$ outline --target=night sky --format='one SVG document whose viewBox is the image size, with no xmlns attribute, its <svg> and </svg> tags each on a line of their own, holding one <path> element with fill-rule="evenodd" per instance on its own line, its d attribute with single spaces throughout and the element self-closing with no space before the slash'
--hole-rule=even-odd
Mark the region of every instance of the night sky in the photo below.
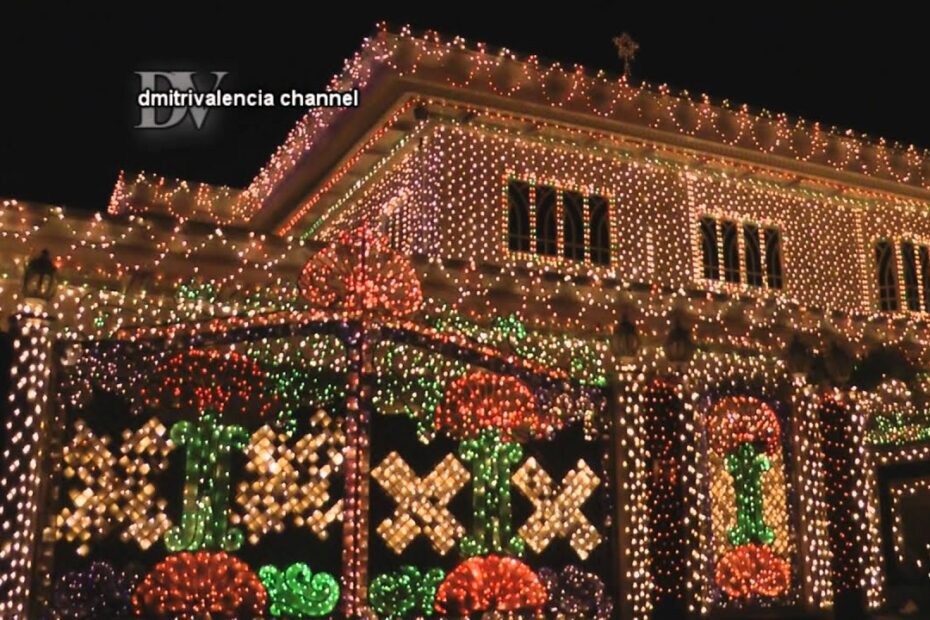
<svg viewBox="0 0 930 620">
<path fill-rule="evenodd" d="M 567 3 L 558 11 L 552 2 L 525 4 L 523 16 L 505 17 L 493 13 L 502 3 L 436 2 L 420 7 L 366 9 L 351 2 L 325 3 L 329 17 L 313 18 L 312 10 L 294 8 L 297 3 L 258 2 L 247 8 L 229 5 L 139 3 L 146 11 L 87 9 L 0 8 L 0 196 L 96 210 L 104 209 L 119 170 L 144 170 L 187 179 L 245 187 L 303 112 L 296 108 L 211 111 L 205 130 L 166 137 L 133 128 L 137 121 L 138 70 L 228 70 L 227 90 L 319 91 L 380 19 L 507 47 L 516 52 L 620 73 L 622 66 L 610 39 L 626 30 L 642 45 L 634 67 L 635 77 L 721 98 L 917 145 L 930 146 L 926 76 L 927 47 L 924 21 L 914 4 L 905 10 L 861 10 L 846 2 L 812 12 L 802 4 L 742 2 L 729 11 L 700 10 L 675 3 L 659 3 L 653 11 L 634 9 L 632 3 Z"/>
</svg>

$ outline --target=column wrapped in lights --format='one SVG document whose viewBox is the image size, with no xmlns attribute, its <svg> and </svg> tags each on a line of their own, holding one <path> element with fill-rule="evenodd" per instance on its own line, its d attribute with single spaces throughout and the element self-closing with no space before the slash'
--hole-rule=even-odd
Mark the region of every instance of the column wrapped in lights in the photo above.
<svg viewBox="0 0 930 620">
<path fill-rule="evenodd" d="M 25 271 L 22 294 L 25 301 L 20 307 L 20 312 L 11 317 L 10 329 L 13 340 L 13 362 L 11 368 L 11 393 L 9 397 L 9 417 L 4 422 L 5 440 L 0 458 L 0 570 L 0 618 L 23 618 L 29 615 L 33 565 L 38 535 L 40 512 L 47 476 L 45 472 L 48 437 L 52 407 L 48 398 L 51 363 L 52 341 L 50 334 L 51 317 L 45 312 L 45 306 L 53 297 L 56 287 L 56 267 L 44 250 L 41 255 L 30 262 Z"/>
<path fill-rule="evenodd" d="M 656 379 L 644 389 L 642 396 L 646 426 L 645 445 L 649 462 L 647 511 L 651 533 L 650 540 L 651 572 L 654 586 L 653 618 L 669 618 L 684 617 L 686 576 L 686 557 L 684 525 L 685 511 L 681 471 L 683 455 L 683 448 L 680 437 L 683 432 L 682 404 L 674 386 L 662 380 Z"/>
<path fill-rule="evenodd" d="M 860 471 L 862 462 L 861 447 L 857 442 L 854 430 L 856 424 L 852 417 L 853 407 L 835 393 L 831 392 L 822 396 L 819 411 L 821 425 L 829 540 L 829 544 L 832 554 L 832 583 L 834 595 L 834 607 L 837 618 L 851 618 L 864 617 L 864 590 L 862 580 L 861 556 L 863 551 L 862 530 L 865 519 L 865 503 L 861 487 Z"/>
</svg>

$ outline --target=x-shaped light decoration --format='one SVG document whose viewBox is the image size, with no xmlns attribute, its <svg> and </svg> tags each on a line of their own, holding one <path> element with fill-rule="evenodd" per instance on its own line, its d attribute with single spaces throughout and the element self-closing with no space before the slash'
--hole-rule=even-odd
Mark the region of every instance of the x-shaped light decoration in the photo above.
<svg viewBox="0 0 930 620">
<path fill-rule="evenodd" d="M 371 471 L 371 475 L 397 503 L 393 517 L 386 519 L 378 525 L 377 531 L 395 553 L 400 554 L 418 535 L 423 534 L 428 538 L 433 548 L 441 555 L 445 555 L 465 533 L 464 528 L 447 508 L 448 504 L 470 478 L 468 471 L 453 454 L 448 454 L 431 472 L 421 479 L 416 474 L 397 452 L 391 452 L 380 464 Z"/>
<path fill-rule="evenodd" d="M 112 531 L 118 531 L 122 542 L 133 541 L 143 549 L 150 548 L 172 525 L 165 512 L 166 501 L 159 496 L 151 478 L 168 467 L 167 456 L 174 446 L 165 428 L 157 418 L 152 418 L 135 431 L 124 431 L 119 453 L 115 454 L 110 450 L 111 438 L 94 433 L 82 419 L 75 422 L 75 434 L 63 450 L 64 474 L 65 479 L 76 478 L 80 484 L 69 491 L 69 503 L 63 507 L 55 522 L 55 537 L 79 543 L 77 554 L 88 555 L 91 542 L 104 538 Z"/>
<path fill-rule="evenodd" d="M 345 443 L 344 433 L 338 421 L 334 420 L 323 410 L 318 410 L 311 419 L 312 432 L 299 438 L 293 445 L 287 435 L 277 432 L 266 424 L 254 433 L 245 451 L 248 460 L 246 469 L 251 479 L 239 483 L 236 499 L 242 511 L 241 519 L 249 531 L 249 541 L 255 545 L 262 536 L 272 531 L 283 531 L 289 515 L 298 527 L 308 526 L 321 541 L 328 538 L 330 524 L 342 518 L 343 501 L 332 497 L 330 490 L 332 476 L 342 471 L 343 459 L 342 449 Z"/>
<path fill-rule="evenodd" d="M 535 508 L 534 512 L 523 526 L 518 530 L 519 534 L 536 553 L 542 552 L 555 537 L 568 538 L 571 546 L 582 560 L 586 559 L 591 551 L 600 543 L 601 537 L 596 528 L 588 520 L 580 509 L 600 483 L 600 479 L 583 460 L 579 460 L 576 468 L 568 472 L 563 479 L 560 487 L 556 488 L 551 477 L 531 456 L 513 475 L 512 482 L 530 501 Z"/>
</svg>

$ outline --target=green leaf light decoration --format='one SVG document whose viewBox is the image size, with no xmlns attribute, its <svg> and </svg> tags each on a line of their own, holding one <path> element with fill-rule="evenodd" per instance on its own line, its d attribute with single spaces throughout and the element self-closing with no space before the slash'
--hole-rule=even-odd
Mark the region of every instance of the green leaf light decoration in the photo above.
<svg viewBox="0 0 930 620">
<path fill-rule="evenodd" d="M 293 563 L 283 571 L 272 565 L 263 566 L 259 571 L 259 577 L 266 589 L 270 601 L 269 611 L 273 617 L 320 617 L 329 615 L 335 608 L 340 596 L 340 589 L 335 577 L 325 572 L 313 573 L 308 565 L 303 563 Z"/>
<path fill-rule="evenodd" d="M 393 620 L 406 617 L 412 614 L 418 616 L 433 616 L 436 590 L 445 577 L 445 572 L 437 567 L 422 573 L 414 566 L 404 566 L 396 571 L 380 575 L 372 581 L 369 593 L 369 604 L 382 620 Z"/>
</svg>

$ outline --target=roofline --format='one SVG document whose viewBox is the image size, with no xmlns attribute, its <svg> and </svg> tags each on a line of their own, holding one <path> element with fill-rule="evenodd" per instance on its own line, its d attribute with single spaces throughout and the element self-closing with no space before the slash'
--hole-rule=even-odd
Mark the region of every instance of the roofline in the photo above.
<svg viewBox="0 0 930 620">
<path fill-rule="evenodd" d="M 273 230 L 307 194 L 307 178 L 324 179 L 357 146 L 377 131 L 399 99 L 415 95 L 434 96 L 543 118 L 553 122 L 624 135 L 823 179 L 930 202 L 930 154 L 915 147 L 899 148 L 854 132 L 825 129 L 818 124 L 733 105 L 725 100 L 716 105 L 706 94 L 695 100 L 688 92 L 673 93 L 668 87 L 629 83 L 624 77 L 610 77 L 602 71 L 593 74 L 577 64 L 569 71 L 558 64 L 545 65 L 534 56 L 522 58 L 504 48 L 494 52 L 484 44 L 469 46 L 460 36 L 446 41 L 433 31 L 416 38 L 408 27 L 392 33 L 382 24 L 376 34 L 368 38 L 329 87 L 337 90 L 356 86 L 363 92 L 359 109 L 313 110 L 300 121 L 245 192 L 239 207 L 259 230 Z"/>
</svg>

